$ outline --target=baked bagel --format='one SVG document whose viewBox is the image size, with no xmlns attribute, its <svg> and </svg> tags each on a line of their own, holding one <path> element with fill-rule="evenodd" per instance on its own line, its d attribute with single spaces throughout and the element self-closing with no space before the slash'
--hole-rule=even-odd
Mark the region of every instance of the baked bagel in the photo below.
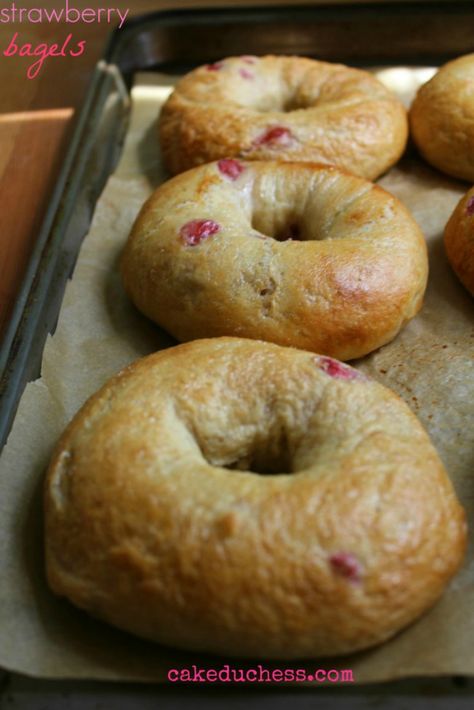
<svg viewBox="0 0 474 710">
<path fill-rule="evenodd" d="M 461 282 L 470 293 L 474 296 L 474 186 L 466 194 L 457 205 L 446 226 L 444 236 L 445 249 L 450 264 Z"/>
<path fill-rule="evenodd" d="M 447 63 L 436 73 L 434 77 L 420 88 L 410 110 L 410 125 L 413 138 L 420 152 L 427 161 L 435 167 L 452 176 L 474 182 L 474 54 L 470 54 Z"/>
<path fill-rule="evenodd" d="M 49 468 L 45 492 L 46 556 L 48 580 L 53 590 L 94 615 L 139 636 L 181 648 L 237 656 L 292 658 L 344 654 L 382 642 L 418 617 L 436 601 L 461 562 L 465 544 L 465 517 L 437 454 L 415 416 L 395 394 L 346 365 L 326 357 L 258 341 L 222 338 L 195 342 L 156 353 L 132 364 L 111 380 L 85 404 L 62 436 Z"/>
<path fill-rule="evenodd" d="M 227 159 L 189 170 L 162 185 L 145 204 L 135 224 L 123 254 L 122 272 L 125 288 L 138 308 L 180 340 L 226 335 L 255 338 L 315 351 L 345 360 L 362 356 L 391 340 L 420 308 L 427 278 L 426 244 L 414 220 L 396 198 L 375 185 L 331 167 L 305 163 L 245 162 Z"/>
<path fill-rule="evenodd" d="M 173 175 L 200 164 L 226 157 L 235 157 L 250 160 L 281 160 L 317 162 L 336 165 L 362 177 L 375 179 L 399 159 L 405 148 L 408 132 L 406 110 L 398 99 L 372 75 L 364 71 L 343 66 L 299 57 L 275 56 L 255 57 L 244 56 L 229 58 L 194 70 L 181 79 L 162 109 L 160 121 L 160 141 L 166 166 Z"/>
</svg>

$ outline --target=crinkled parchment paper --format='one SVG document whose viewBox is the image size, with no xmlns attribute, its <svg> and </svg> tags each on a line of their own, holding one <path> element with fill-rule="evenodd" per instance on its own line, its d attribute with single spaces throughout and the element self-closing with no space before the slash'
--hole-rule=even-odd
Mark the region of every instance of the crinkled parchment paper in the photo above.
<svg viewBox="0 0 474 710">
<path fill-rule="evenodd" d="M 43 571 L 41 520 L 41 484 L 54 441 L 81 404 L 112 374 L 136 358 L 173 343 L 172 339 L 135 311 L 122 291 L 117 269 L 119 254 L 141 203 L 164 177 L 160 164 L 155 127 L 158 105 L 167 95 L 169 81 L 157 75 L 141 75 L 135 87 L 133 116 L 122 159 L 98 202 L 91 230 L 83 245 L 72 281 L 68 285 L 57 330 L 46 344 L 41 379 L 28 385 L 22 399 L 11 436 L 0 461 L 0 666 L 40 677 L 139 680 L 164 680 L 168 669 L 196 663 L 217 668 L 230 661 L 180 652 L 141 641 L 94 620 L 48 592 Z M 442 238 L 443 226 L 466 186 L 433 171 L 412 152 L 380 182 L 403 201 L 421 226 L 429 243 L 430 281 L 423 310 L 393 342 L 358 363 L 369 374 L 398 392 L 418 415 L 432 437 L 466 509 L 474 531 L 474 421 L 474 304 L 449 268 L 443 253 Z M 407 676 L 474 673 L 474 562 L 470 551 L 464 567 L 435 608 L 394 639 L 373 650 L 334 661 L 295 663 L 292 667 L 352 668 L 356 681 L 373 681 Z M 428 77 L 426 70 L 412 71 L 401 68 L 381 71 L 383 79 L 398 89 L 407 102 L 416 85 Z M 233 667 L 252 665 L 231 660 Z"/>
</svg>

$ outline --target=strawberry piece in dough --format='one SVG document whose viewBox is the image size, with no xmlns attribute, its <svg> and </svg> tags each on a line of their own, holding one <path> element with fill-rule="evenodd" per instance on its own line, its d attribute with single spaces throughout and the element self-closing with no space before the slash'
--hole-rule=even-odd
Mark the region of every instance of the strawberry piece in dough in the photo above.
<svg viewBox="0 0 474 710">
<path fill-rule="evenodd" d="M 217 62 L 211 63 L 206 65 L 206 69 L 209 71 L 218 71 L 222 68 L 224 64 L 221 60 Z"/>
<path fill-rule="evenodd" d="M 233 159 L 223 159 L 218 161 L 218 168 L 221 173 L 228 177 L 232 180 L 236 180 L 241 174 L 245 170 L 245 166 L 237 160 Z"/>
<path fill-rule="evenodd" d="M 329 561 L 332 568 L 335 573 L 347 579 L 352 582 L 359 582 L 361 575 L 361 566 L 357 559 L 352 553 L 344 552 L 339 552 L 330 556 Z"/>
<path fill-rule="evenodd" d="M 333 378 L 347 380 L 366 379 L 359 371 L 335 359 L 325 356 L 321 356 L 316 360 L 320 369 Z"/>
<path fill-rule="evenodd" d="M 273 146 L 287 146 L 292 142 L 293 138 L 291 131 L 287 128 L 283 126 L 275 126 L 268 129 L 254 140 L 253 145 L 256 146 L 268 145 Z"/>
<path fill-rule="evenodd" d="M 180 230 L 180 235 L 185 244 L 189 246 L 194 246 L 198 245 L 203 241 L 220 230 L 220 225 L 212 220 L 200 219 L 195 219 L 183 225 Z"/>
<path fill-rule="evenodd" d="M 245 79 L 249 80 L 253 80 L 254 78 L 254 74 L 246 69 L 245 68 L 241 68 L 239 71 L 240 76 Z"/>
</svg>

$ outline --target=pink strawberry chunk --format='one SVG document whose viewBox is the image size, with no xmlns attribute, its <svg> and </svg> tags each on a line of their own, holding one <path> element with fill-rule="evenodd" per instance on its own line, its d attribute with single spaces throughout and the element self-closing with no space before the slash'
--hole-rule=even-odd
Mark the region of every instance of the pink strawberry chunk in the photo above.
<svg viewBox="0 0 474 710">
<path fill-rule="evenodd" d="M 212 220 L 200 219 L 196 219 L 188 222 L 181 227 L 179 232 L 182 239 L 186 245 L 193 246 L 199 245 L 203 241 L 220 230 L 220 225 Z"/>
<path fill-rule="evenodd" d="M 254 64 L 256 63 L 258 58 L 256 56 L 252 55 L 243 55 L 239 58 L 241 58 L 241 60 L 248 64 Z"/>
<path fill-rule="evenodd" d="M 348 552 L 338 552 L 330 556 L 329 561 L 332 569 L 334 573 L 343 577 L 352 582 L 359 582 L 361 577 L 361 567 L 359 562 L 353 554 Z"/>
<path fill-rule="evenodd" d="M 256 146 L 268 145 L 273 146 L 288 146 L 292 141 L 293 137 L 291 131 L 287 128 L 283 126 L 275 126 L 265 130 L 263 133 L 254 140 L 253 145 Z"/>
<path fill-rule="evenodd" d="M 232 180 L 236 180 L 241 174 L 245 170 L 245 166 L 237 160 L 233 159 L 222 159 L 218 161 L 218 168 L 220 172 L 224 175 L 228 177 Z"/>
<path fill-rule="evenodd" d="M 245 79 L 249 80 L 253 80 L 254 78 L 254 74 L 246 69 L 245 68 L 241 68 L 239 71 L 240 76 Z"/>
<path fill-rule="evenodd" d="M 223 62 L 221 61 L 216 61 L 218 62 L 211 63 L 206 65 L 206 69 L 209 71 L 219 71 L 223 66 Z"/>
<path fill-rule="evenodd" d="M 364 378 L 362 374 L 353 368 L 335 359 L 326 356 L 322 356 L 317 359 L 318 367 L 331 377 L 339 379 L 349 380 L 362 379 Z"/>
</svg>

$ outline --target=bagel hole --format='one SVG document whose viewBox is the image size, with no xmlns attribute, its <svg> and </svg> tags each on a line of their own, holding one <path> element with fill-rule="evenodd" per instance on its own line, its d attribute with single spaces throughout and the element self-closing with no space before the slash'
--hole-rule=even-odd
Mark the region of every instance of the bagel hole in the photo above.
<svg viewBox="0 0 474 710">
<path fill-rule="evenodd" d="M 305 236 L 301 224 L 298 220 L 294 219 L 285 220 L 283 223 L 274 225 L 274 228 L 270 230 L 267 225 L 260 220 L 258 216 L 255 216 L 252 222 L 252 228 L 264 235 L 280 242 L 289 241 L 305 241 Z"/>
<path fill-rule="evenodd" d="M 261 113 L 288 113 L 309 108 L 314 104 L 302 99 L 301 95 L 298 95 L 297 87 L 288 87 L 286 91 L 282 94 L 274 90 L 274 85 L 260 85 L 260 90 L 257 95 L 250 84 L 248 87 L 248 91 L 240 93 L 237 101 L 241 105 L 245 107 Z"/>
<path fill-rule="evenodd" d="M 280 110 L 286 113 L 304 109 L 309 108 L 308 102 L 302 102 L 300 98 L 293 94 L 286 99 L 283 103 Z"/>
<path fill-rule="evenodd" d="M 302 241 L 302 233 L 301 228 L 299 224 L 295 222 L 291 222 L 282 229 L 277 231 L 274 237 L 277 241 Z"/>
<path fill-rule="evenodd" d="M 238 459 L 222 467 L 235 471 L 243 471 L 258 475 L 283 475 L 291 473 L 290 461 L 288 459 L 280 458 L 273 459 L 271 458 L 259 457 L 249 460 L 248 458 Z"/>
<path fill-rule="evenodd" d="M 252 449 L 239 457 L 224 464 L 223 467 L 234 471 L 243 471 L 259 475 L 286 475 L 292 473 L 293 469 L 291 452 L 285 430 L 282 429 L 279 435 L 272 434 L 266 442 L 254 442 Z"/>
<path fill-rule="evenodd" d="M 304 104 L 294 96 L 291 96 L 278 101 L 278 97 L 266 97 L 258 105 L 254 107 L 259 113 L 290 113 L 299 110 L 303 110 L 309 107 L 305 104 Z"/>
</svg>

